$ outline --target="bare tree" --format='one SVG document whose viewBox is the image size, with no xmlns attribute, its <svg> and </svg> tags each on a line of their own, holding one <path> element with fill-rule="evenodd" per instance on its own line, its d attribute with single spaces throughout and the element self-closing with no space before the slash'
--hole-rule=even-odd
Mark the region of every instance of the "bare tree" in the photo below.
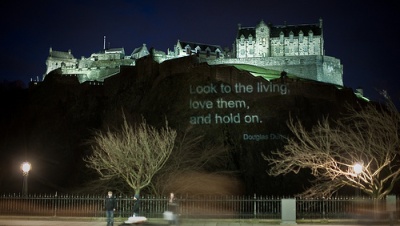
<svg viewBox="0 0 400 226">
<path fill-rule="evenodd" d="M 400 115 L 392 101 L 387 99 L 387 106 L 369 104 L 360 110 L 349 107 L 350 114 L 332 123 L 326 118 L 322 120 L 309 131 L 299 122 L 294 122 L 292 117 L 287 124 L 295 137 L 287 138 L 287 143 L 281 151 L 277 151 L 268 156 L 263 154 L 264 159 L 268 161 L 271 167 L 268 172 L 272 176 L 282 175 L 292 172 L 297 173 L 302 169 L 310 169 L 314 178 L 313 185 L 300 195 L 308 197 L 323 196 L 328 197 L 344 186 L 348 186 L 359 189 L 373 198 L 382 199 L 391 192 L 395 184 L 400 178 L 400 163 L 399 159 L 400 151 L 399 125 L 400 121 Z"/>
<path fill-rule="evenodd" d="M 170 155 L 173 149 L 176 136 L 176 131 L 168 127 L 167 121 L 165 127 L 159 130 L 147 124 L 144 120 L 135 128 L 128 124 L 125 116 L 123 116 L 124 122 L 120 131 L 113 132 L 109 129 L 105 132 L 100 131 L 96 133 L 92 141 L 93 154 L 86 159 L 87 166 L 97 171 L 103 180 L 109 180 L 114 179 L 118 182 L 122 180 L 131 188 L 135 191 L 135 194 L 139 194 L 140 190 L 149 185 L 154 175 L 164 166 Z"/>
</svg>

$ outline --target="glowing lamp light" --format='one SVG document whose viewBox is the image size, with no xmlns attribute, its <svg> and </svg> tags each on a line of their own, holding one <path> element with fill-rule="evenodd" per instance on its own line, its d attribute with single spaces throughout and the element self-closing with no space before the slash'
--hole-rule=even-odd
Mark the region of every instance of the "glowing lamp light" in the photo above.
<svg viewBox="0 0 400 226">
<path fill-rule="evenodd" d="M 21 164 L 21 170 L 22 170 L 24 174 L 28 174 L 31 169 L 31 164 L 29 162 L 25 162 Z"/>
<path fill-rule="evenodd" d="M 363 171 L 363 165 L 359 163 L 355 163 L 357 164 L 354 164 L 353 168 L 354 172 L 358 175 Z"/>
<path fill-rule="evenodd" d="M 23 162 L 20 167 L 23 172 L 23 183 L 22 194 L 25 196 L 29 195 L 28 194 L 28 178 L 29 172 L 31 169 L 31 164 L 28 162 Z"/>
</svg>

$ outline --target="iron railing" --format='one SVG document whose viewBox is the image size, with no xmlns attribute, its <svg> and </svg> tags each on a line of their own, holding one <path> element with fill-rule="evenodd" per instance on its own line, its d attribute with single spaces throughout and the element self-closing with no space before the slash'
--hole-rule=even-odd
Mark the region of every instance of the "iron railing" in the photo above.
<svg viewBox="0 0 400 226">
<path fill-rule="evenodd" d="M 104 195 L 44 194 L 31 194 L 26 196 L 19 194 L 5 194 L 0 196 L 0 215 L 15 216 L 43 216 L 66 217 L 104 217 Z M 200 196 L 192 197 L 186 196 L 178 197 L 181 217 L 186 218 L 257 219 L 281 219 L 281 203 L 282 197 L 262 196 L 254 195 L 252 196 Z M 380 217 L 387 217 L 386 204 L 384 199 L 379 201 L 367 198 L 339 197 L 340 198 L 318 199 L 308 199 L 296 198 L 296 209 L 297 219 L 353 219 L 356 217 L 364 217 L 369 216 Z M 140 214 L 149 218 L 162 218 L 163 212 L 167 209 L 168 197 L 144 196 L 140 200 Z M 117 196 L 117 207 L 116 216 L 125 218 L 132 215 L 133 199 L 128 196 Z M 399 200 L 397 197 L 396 201 L 397 211 L 400 209 Z"/>
</svg>

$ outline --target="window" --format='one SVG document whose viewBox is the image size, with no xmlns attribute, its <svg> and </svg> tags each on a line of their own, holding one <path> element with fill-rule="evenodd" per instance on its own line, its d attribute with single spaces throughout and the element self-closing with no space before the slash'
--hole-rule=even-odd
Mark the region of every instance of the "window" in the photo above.
<svg viewBox="0 0 400 226">
<path fill-rule="evenodd" d="M 311 30 L 308 32 L 309 42 L 312 42 L 313 38 L 313 32 Z"/>
<path fill-rule="evenodd" d="M 304 35 L 302 31 L 300 31 L 299 34 L 299 42 L 302 43 L 303 41 L 303 37 Z"/>
<path fill-rule="evenodd" d="M 291 43 L 293 42 L 294 34 L 291 30 L 289 34 L 289 39 Z"/>
<path fill-rule="evenodd" d="M 284 42 L 284 35 L 282 31 L 280 33 L 280 44 L 283 44 Z"/>
</svg>

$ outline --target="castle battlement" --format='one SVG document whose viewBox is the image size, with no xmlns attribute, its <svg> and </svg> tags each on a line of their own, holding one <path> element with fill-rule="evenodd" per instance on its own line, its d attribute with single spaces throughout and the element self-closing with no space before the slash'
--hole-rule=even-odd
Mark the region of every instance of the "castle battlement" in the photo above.
<svg viewBox="0 0 400 226">
<path fill-rule="evenodd" d="M 343 86 L 343 69 L 339 59 L 333 57 L 325 56 L 309 55 L 311 56 L 293 56 L 271 57 L 236 58 L 230 58 L 209 60 L 205 61 L 210 65 L 251 65 L 266 69 L 278 71 L 283 71 L 300 78 Z M 255 74 L 253 75 L 260 76 Z"/>
</svg>

